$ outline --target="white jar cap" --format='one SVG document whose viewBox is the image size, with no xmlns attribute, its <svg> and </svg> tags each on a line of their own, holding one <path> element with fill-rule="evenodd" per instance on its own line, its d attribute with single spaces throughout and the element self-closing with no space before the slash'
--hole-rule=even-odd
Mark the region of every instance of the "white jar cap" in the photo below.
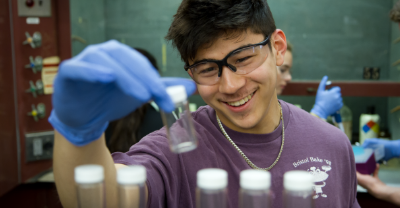
<svg viewBox="0 0 400 208">
<path fill-rule="evenodd" d="M 171 86 L 166 88 L 167 93 L 168 93 L 172 100 L 175 104 L 187 100 L 187 95 L 185 87 L 182 85 L 174 85 L 176 86 Z"/>
<path fill-rule="evenodd" d="M 128 166 L 117 170 L 117 182 L 120 184 L 128 185 L 129 184 L 141 184 L 145 182 L 146 180 L 146 168 L 143 166 L 139 165 L 135 165 L 133 166 Z"/>
<path fill-rule="evenodd" d="M 103 181 L 104 179 L 104 169 L 102 166 L 98 165 L 80 165 L 82 166 L 77 166 L 75 169 L 75 182 L 78 183 L 98 183 Z"/>
<path fill-rule="evenodd" d="M 241 171 L 240 176 L 240 184 L 241 188 L 245 189 L 256 190 L 260 190 L 269 189 L 271 184 L 271 176 L 270 172 L 265 171 L 261 170 L 256 170 L 251 169 L 247 170 Z"/>
<path fill-rule="evenodd" d="M 226 171 L 221 169 L 214 168 L 211 168 L 207 169 L 203 169 L 197 172 L 197 186 L 202 189 L 223 189 L 227 187 L 228 181 L 228 175 Z"/>
<path fill-rule="evenodd" d="M 306 171 L 289 171 L 284 174 L 284 186 L 285 190 L 294 191 L 307 191 L 311 190 L 314 185 L 313 180 L 313 176 Z"/>
</svg>

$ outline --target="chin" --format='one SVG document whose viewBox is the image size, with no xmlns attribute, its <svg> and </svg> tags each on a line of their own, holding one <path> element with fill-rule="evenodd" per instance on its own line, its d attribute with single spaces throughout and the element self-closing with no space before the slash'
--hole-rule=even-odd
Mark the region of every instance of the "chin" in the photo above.
<svg viewBox="0 0 400 208">
<path fill-rule="evenodd" d="M 227 118 L 236 126 L 242 129 L 246 129 L 249 130 L 255 127 L 260 122 L 261 118 L 261 116 L 260 112 L 256 112 L 252 111 L 244 115 L 233 116 L 231 115 L 227 115 Z"/>
<path fill-rule="evenodd" d="M 251 119 L 241 120 L 233 120 L 235 119 L 231 120 L 235 125 L 243 129 L 247 129 L 249 130 L 255 127 L 258 122 L 254 122 L 256 121 L 252 119 L 250 120 Z"/>
</svg>

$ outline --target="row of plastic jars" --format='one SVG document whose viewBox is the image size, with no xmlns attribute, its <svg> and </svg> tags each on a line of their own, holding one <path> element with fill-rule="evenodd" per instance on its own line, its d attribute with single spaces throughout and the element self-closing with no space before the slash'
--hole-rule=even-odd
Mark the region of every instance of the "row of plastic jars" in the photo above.
<svg viewBox="0 0 400 208">
<path fill-rule="evenodd" d="M 240 177 L 239 208 L 267 208 L 272 207 L 273 194 L 270 189 L 271 185 L 271 176 L 269 172 L 260 170 L 250 170 L 241 171 Z M 227 195 L 228 175 L 226 171 L 221 169 L 204 169 L 197 172 L 196 208 L 226 208 L 228 199 Z M 77 186 L 78 203 L 80 208 L 93 207 L 105 207 L 104 180 L 104 171 L 102 166 L 96 165 L 83 165 L 75 168 L 75 179 Z M 127 167 L 118 169 L 117 174 L 119 206 L 124 208 L 133 207 L 142 208 L 146 207 L 145 191 L 146 169 L 142 166 L 129 166 Z M 285 208 L 310 208 L 314 207 L 312 198 L 313 192 L 313 179 L 311 175 L 305 171 L 289 171 L 284 174 L 284 191 L 283 195 L 284 199 L 283 203 Z"/>
<path fill-rule="evenodd" d="M 100 208 L 105 207 L 104 176 L 104 170 L 102 166 L 98 165 L 83 165 L 75 168 L 75 180 L 77 187 L 77 199 L 79 208 L 94 208 L 92 207 Z M 146 176 L 146 171 L 145 167 L 137 165 L 139 166 L 130 166 L 118 169 L 117 172 L 118 194 L 119 207 L 124 208 L 146 208 L 145 186 Z"/>
<path fill-rule="evenodd" d="M 239 208 L 267 208 L 272 207 L 273 193 L 270 189 L 271 185 L 271 176 L 269 172 L 261 170 L 250 170 L 245 170 L 240 173 Z M 197 174 L 197 208 L 223 208 L 227 207 L 227 195 L 228 175 L 226 171 L 221 169 L 202 169 Z M 313 176 L 305 171 L 289 171 L 284 174 L 284 196 L 283 207 L 288 208 L 310 208 L 314 207 L 312 196 L 313 194 Z"/>
</svg>

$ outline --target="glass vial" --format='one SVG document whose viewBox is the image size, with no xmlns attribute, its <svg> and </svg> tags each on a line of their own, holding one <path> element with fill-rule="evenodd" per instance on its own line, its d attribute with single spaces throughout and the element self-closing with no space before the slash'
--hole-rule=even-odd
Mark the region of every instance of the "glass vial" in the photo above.
<svg viewBox="0 0 400 208">
<path fill-rule="evenodd" d="M 105 207 L 105 203 L 104 180 L 104 170 L 102 166 L 98 165 L 82 165 L 75 168 L 75 180 L 77 189 L 77 193 L 78 207 L 81 208 L 90 208 L 97 207 L 101 208 Z"/>
<path fill-rule="evenodd" d="M 146 170 L 144 166 L 136 165 L 134 166 L 130 166 L 118 169 L 117 172 L 118 191 L 119 203 L 119 208 L 145 208 L 146 206 L 145 186 L 146 176 Z"/>
<path fill-rule="evenodd" d="M 283 195 L 284 201 L 284 208 L 314 208 L 313 194 L 314 194 L 313 188 L 314 184 L 312 175 L 305 171 L 289 171 L 284 174 L 284 197 Z"/>
<path fill-rule="evenodd" d="M 239 192 L 239 208 L 268 208 L 272 207 L 272 195 L 270 191 L 271 180 L 271 176 L 269 172 L 261 170 L 257 170 L 249 169 L 250 170 L 245 170 L 240 173 L 240 186 L 241 188 Z"/>
<path fill-rule="evenodd" d="M 215 169 L 211 168 L 209 169 L 203 169 L 197 172 L 197 179 L 196 202 L 196 208 L 227 208 L 227 193 L 228 175 L 226 171 L 221 169 Z"/>
<path fill-rule="evenodd" d="M 169 141 L 171 151 L 177 153 L 181 153 L 191 151 L 197 147 L 197 139 L 195 135 L 195 132 L 191 115 L 188 104 L 187 97 L 186 88 L 182 85 L 177 85 L 166 88 L 166 90 L 171 98 L 175 105 L 175 109 L 172 113 L 168 113 L 161 111 L 162 120 L 166 128 L 167 134 Z"/>
</svg>

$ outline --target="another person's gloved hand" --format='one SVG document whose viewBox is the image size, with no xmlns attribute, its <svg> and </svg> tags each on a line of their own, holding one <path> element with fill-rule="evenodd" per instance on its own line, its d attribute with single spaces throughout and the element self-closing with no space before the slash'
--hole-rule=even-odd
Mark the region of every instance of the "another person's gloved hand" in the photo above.
<svg viewBox="0 0 400 208">
<path fill-rule="evenodd" d="M 328 90 L 325 90 L 326 83 L 329 77 L 325 76 L 324 76 L 321 81 L 319 85 L 314 106 L 311 112 L 315 114 L 321 118 L 326 119 L 330 115 L 341 109 L 343 105 L 343 103 L 340 90 L 341 91 L 340 87 L 335 86 Z"/>
<path fill-rule="evenodd" d="M 160 78 L 158 73 L 147 59 L 138 52 L 114 40 L 100 44 L 94 45 L 88 47 L 76 57 L 61 63 L 58 74 L 54 82 L 53 109 L 49 121 L 57 131 L 58 131 L 73 144 L 79 146 L 85 145 L 99 138 L 107 127 L 108 122 L 125 116 L 150 100 L 154 100 L 162 110 L 169 112 L 174 109 L 174 104 L 166 92 L 165 87 L 173 85 L 184 85 L 188 94 L 192 94 L 196 88 L 195 83 L 191 80 L 180 78 Z"/>
<path fill-rule="evenodd" d="M 374 145 L 383 145 L 385 150 L 385 155 L 383 159 L 386 161 L 396 157 L 400 157 L 400 140 L 398 140 L 390 141 L 381 139 L 373 138 L 371 139 L 366 139 L 364 142 L 362 146 L 365 148 L 371 147 Z"/>
</svg>

